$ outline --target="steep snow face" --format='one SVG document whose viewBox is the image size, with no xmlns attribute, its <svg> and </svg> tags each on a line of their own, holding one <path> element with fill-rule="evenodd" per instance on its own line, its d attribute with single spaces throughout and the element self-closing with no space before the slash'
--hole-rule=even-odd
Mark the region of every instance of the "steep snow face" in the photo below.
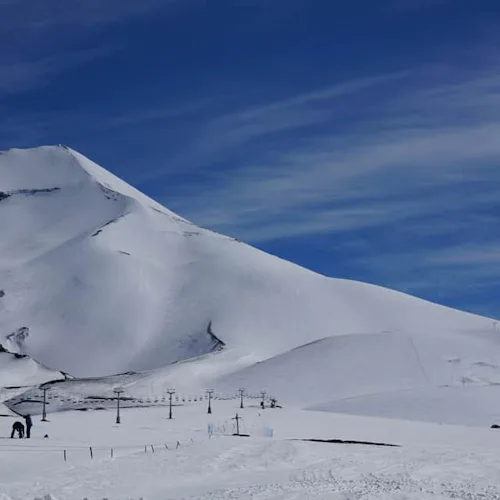
<svg viewBox="0 0 500 500">
<path fill-rule="evenodd" d="M 215 363 L 204 358 L 182 372 L 215 380 L 218 376 L 282 354 L 313 341 L 337 336 L 390 334 L 418 337 L 427 347 L 438 339 L 447 339 L 438 357 L 445 361 L 453 346 L 492 326 L 491 320 L 439 306 L 401 293 L 358 282 L 326 278 L 224 236 L 197 227 L 152 200 L 81 155 L 65 147 L 44 147 L 30 150 L 11 150 L 0 154 L 0 282 L 0 343 L 23 326 L 31 333 L 21 341 L 19 349 L 48 366 L 84 377 L 156 368 L 223 349 L 223 362 Z M 406 355 L 413 347 L 396 340 L 393 344 Z M 366 341 L 366 353 L 372 349 L 379 336 Z M 286 374 L 290 378 L 296 375 L 285 357 Z M 318 377 L 329 377 L 327 362 Z M 313 358 L 307 365 L 315 370 Z M 486 353 L 491 344 L 484 343 Z"/>
</svg>

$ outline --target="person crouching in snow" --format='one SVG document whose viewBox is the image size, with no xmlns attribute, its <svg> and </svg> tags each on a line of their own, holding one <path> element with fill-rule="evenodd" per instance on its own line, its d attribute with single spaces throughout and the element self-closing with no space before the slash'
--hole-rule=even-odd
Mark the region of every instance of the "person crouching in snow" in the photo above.
<svg viewBox="0 0 500 500">
<path fill-rule="evenodd" d="M 11 438 L 14 438 L 15 433 L 17 432 L 19 438 L 23 438 L 24 436 L 24 426 L 21 422 L 17 421 L 15 421 L 12 427 Z"/>
</svg>

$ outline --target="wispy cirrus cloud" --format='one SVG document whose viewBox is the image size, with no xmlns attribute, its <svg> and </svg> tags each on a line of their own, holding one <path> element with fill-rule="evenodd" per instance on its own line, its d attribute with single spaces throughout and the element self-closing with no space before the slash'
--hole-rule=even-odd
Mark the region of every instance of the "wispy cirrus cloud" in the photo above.
<svg viewBox="0 0 500 500">
<path fill-rule="evenodd" d="M 0 4 L 2 11 L 2 33 L 11 32 L 17 29 L 22 29 L 25 34 L 32 29 L 42 31 L 62 26 L 75 28 L 79 26 L 100 25 L 108 24 L 122 21 L 128 18 L 164 8 L 169 4 L 178 0 L 143 0 L 139 2 L 135 0 L 72 0 L 62 3 L 58 0 L 45 0 L 41 2 L 37 0 L 3 0 Z"/>
<path fill-rule="evenodd" d="M 488 273 L 500 278 L 500 266 L 490 267 L 491 264 L 500 264 L 500 241 L 480 246 L 476 245 L 468 245 L 450 250 L 442 251 L 440 255 L 432 255 L 427 257 L 427 262 L 438 265 L 455 266 L 461 266 L 465 264 L 483 264 L 488 267 Z"/>
<path fill-rule="evenodd" d="M 365 92 L 372 93 L 383 92 L 384 86 L 397 81 L 403 82 L 409 78 L 412 72 L 401 71 L 387 74 L 357 79 L 328 86 L 298 95 L 294 95 L 264 103 L 242 106 L 237 96 L 231 99 L 214 96 L 210 103 L 220 105 L 219 109 L 213 107 L 211 113 L 198 120 L 191 120 L 189 124 L 190 132 L 181 148 L 174 152 L 169 160 L 170 167 L 168 173 L 207 171 L 211 163 L 232 158 L 234 154 L 239 155 L 245 148 L 256 145 L 254 150 L 259 152 L 259 164 L 268 151 L 275 151 L 278 156 L 298 146 L 295 142 L 290 148 L 280 142 L 291 134 L 303 134 L 307 131 L 322 134 L 322 130 L 331 128 L 332 120 L 340 120 L 349 113 L 349 99 L 355 99 Z M 112 123 L 142 124 L 146 133 L 155 132 L 162 128 L 161 118 L 168 120 L 172 113 L 171 109 L 161 110 L 155 109 L 148 112 L 141 111 L 128 113 Z M 256 156 L 251 150 L 248 159 L 238 163 L 234 170 L 236 177 L 249 165 L 249 159 Z M 189 113 L 198 108 L 200 103 L 194 103 L 183 108 Z M 161 174 L 161 169 L 149 171 L 148 176 L 155 177 Z M 273 143 L 270 147 L 260 144 L 260 140 Z M 147 121 L 151 121 L 156 130 L 149 129 Z M 208 104 L 210 101 L 204 100 L 201 104 Z"/>
<path fill-rule="evenodd" d="M 460 307 L 499 318 L 498 311 L 498 290 L 500 290 L 500 268 L 499 264 L 500 244 L 498 239 L 480 244 L 461 241 L 455 244 L 447 244 L 437 248 L 429 248 L 424 245 L 391 252 L 384 252 L 378 255 L 372 253 L 369 257 L 358 256 L 351 260 L 352 269 L 365 274 L 368 280 L 439 302 L 451 302 Z"/>
<path fill-rule="evenodd" d="M 438 301 L 457 300 L 466 289 L 470 301 L 462 306 L 487 311 L 494 307 L 478 295 L 477 304 L 472 299 L 476 291 L 500 287 L 500 233 L 497 228 L 500 203 L 500 74 L 493 72 L 470 74 L 459 72 L 437 72 L 424 70 L 370 81 L 350 88 L 348 82 L 335 88 L 351 89 L 345 92 L 319 90 L 288 99 L 227 113 L 204 124 L 189 146 L 186 168 L 195 170 L 188 185 L 166 191 L 164 203 L 195 222 L 265 247 L 280 240 L 299 241 L 304 238 L 328 236 L 332 242 L 332 256 L 339 255 L 343 265 L 342 276 L 356 276 Z M 222 172 L 212 172 L 212 161 L 233 164 Z"/>
<path fill-rule="evenodd" d="M 98 29 L 136 17 L 164 9 L 175 0 L 143 0 L 139 2 L 132 0 L 70 0 L 64 3 L 57 0 L 1 0 L 0 5 L 0 45 L 5 49 L 0 52 L 0 99 L 14 93 L 19 94 L 45 85 L 67 70 L 111 54 L 119 47 L 115 44 L 94 44 L 94 38 Z M 78 47 L 82 42 L 85 47 Z"/>
<path fill-rule="evenodd" d="M 383 4 L 384 8 L 391 12 L 410 12 L 429 9 L 442 7 L 450 3 L 450 0 L 390 0 Z"/>
<path fill-rule="evenodd" d="M 0 98 L 6 98 L 10 95 L 23 93 L 29 90 L 43 86 L 49 83 L 51 79 L 64 72 L 70 69 L 95 59 L 105 57 L 114 51 L 114 47 L 102 47 L 97 49 L 79 50 L 54 56 L 50 56 L 32 60 L 27 60 L 11 63 L 0 63 Z"/>
<path fill-rule="evenodd" d="M 198 167 L 193 159 L 198 154 L 209 163 L 213 158 L 233 155 L 232 150 L 243 147 L 249 157 L 229 174 L 212 177 L 213 184 L 206 195 L 191 187 L 179 197 L 168 193 L 170 204 L 199 223 L 231 232 L 235 230 L 242 237 L 256 241 L 324 232 L 352 230 L 431 214 L 437 210 L 457 213 L 469 207 L 482 207 L 498 199 L 500 187 L 500 76 L 482 75 L 473 79 L 421 88 L 404 87 L 394 95 L 382 91 L 394 76 L 385 79 L 367 80 L 361 85 L 344 84 L 331 91 L 320 91 L 214 119 L 204 130 L 201 139 L 191 145 L 187 160 Z M 360 112 L 359 105 L 366 91 L 371 97 L 376 89 L 381 95 L 379 103 Z M 282 130 L 298 132 L 296 141 L 273 139 Z M 464 196 L 462 192 L 473 181 L 480 189 L 471 196 Z M 308 136 L 306 128 L 321 123 L 322 132 Z M 268 149 L 265 144 L 256 144 L 257 155 L 251 148 L 262 136 L 274 146 Z M 356 111 L 351 113 L 348 107 L 356 101 Z"/>
</svg>

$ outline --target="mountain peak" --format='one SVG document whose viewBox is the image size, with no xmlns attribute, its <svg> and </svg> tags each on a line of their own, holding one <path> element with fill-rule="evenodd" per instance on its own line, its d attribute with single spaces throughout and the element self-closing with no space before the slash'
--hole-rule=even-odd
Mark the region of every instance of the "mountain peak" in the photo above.
<svg viewBox="0 0 500 500">
<path fill-rule="evenodd" d="M 4 193 L 12 191 L 27 190 L 43 190 L 69 187 L 88 182 L 94 182 L 109 190 L 133 199 L 144 205 L 163 211 L 171 216 L 175 214 L 80 153 L 65 145 L 54 145 L 52 146 L 43 146 L 27 149 L 12 149 L 0 152 L 0 185 Z"/>
<path fill-rule="evenodd" d="M 79 166 L 74 159 L 72 151 L 68 148 L 63 146 L 43 146 L 29 149 L 10 149 L 0 153 L 0 184 L 3 192 L 32 189 L 48 189 L 56 186 L 60 188 L 69 185 L 73 185 L 86 179 L 88 175 L 83 168 L 74 168 Z"/>
<path fill-rule="evenodd" d="M 304 370 L 302 394 L 309 393 L 313 383 L 326 387 L 325 381 L 350 377 L 358 370 L 367 370 L 362 379 L 349 383 L 349 393 L 386 387 L 403 390 L 406 383 L 446 385 L 455 367 L 445 360 L 460 357 L 469 374 L 500 363 L 491 356 L 491 321 L 414 298 L 402 293 L 354 281 L 327 278 L 236 241 L 192 225 L 71 148 L 54 146 L 23 150 L 11 150 L 0 155 L 0 290 L 0 344 L 10 341 L 12 332 L 30 329 L 21 342 L 7 344 L 55 370 L 78 376 L 95 376 L 146 370 L 167 370 L 166 383 L 209 385 L 216 382 L 260 385 L 259 390 L 276 377 L 286 384 L 293 382 L 292 365 Z M 321 403 L 341 393 L 327 387 L 327 396 L 312 394 L 307 403 Z M 393 370 L 380 370 L 394 358 L 404 361 L 393 364 Z M 377 384 L 371 382 L 382 372 L 386 374 Z M 387 384 L 388 377 L 403 381 L 397 384 Z M 358 359 L 360 366 L 342 361 Z"/>
</svg>

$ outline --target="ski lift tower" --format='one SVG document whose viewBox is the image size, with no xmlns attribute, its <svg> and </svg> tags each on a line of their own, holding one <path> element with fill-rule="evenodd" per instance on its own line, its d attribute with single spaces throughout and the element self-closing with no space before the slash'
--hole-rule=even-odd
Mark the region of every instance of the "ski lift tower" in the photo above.
<svg viewBox="0 0 500 500">
<path fill-rule="evenodd" d="M 40 388 L 43 392 L 43 402 L 42 417 L 41 421 L 43 422 L 47 422 L 47 418 L 46 409 L 47 399 L 46 395 L 48 390 L 48 387 L 44 386 L 41 386 Z"/>
<path fill-rule="evenodd" d="M 266 407 L 265 406 L 265 397 L 267 393 L 264 389 L 260 394 L 262 399 L 261 404 L 262 408 Z"/>
<path fill-rule="evenodd" d="M 169 419 L 172 419 L 172 398 L 175 393 L 175 391 L 174 389 L 170 389 L 166 391 L 169 396 Z"/>
<path fill-rule="evenodd" d="M 205 392 L 208 394 L 208 414 L 211 414 L 212 412 L 211 402 L 214 391 L 213 389 L 209 389 Z"/>
<path fill-rule="evenodd" d="M 125 390 L 121 387 L 115 387 L 113 391 L 117 396 L 117 409 L 116 420 L 116 424 L 120 424 L 121 423 L 120 414 L 120 399 L 121 395 L 124 391 Z"/>
<path fill-rule="evenodd" d="M 236 421 L 236 436 L 240 436 L 239 427 L 239 423 L 241 419 L 241 416 L 240 418 L 237 412 L 236 415 L 236 416 L 231 419 Z"/>
</svg>

